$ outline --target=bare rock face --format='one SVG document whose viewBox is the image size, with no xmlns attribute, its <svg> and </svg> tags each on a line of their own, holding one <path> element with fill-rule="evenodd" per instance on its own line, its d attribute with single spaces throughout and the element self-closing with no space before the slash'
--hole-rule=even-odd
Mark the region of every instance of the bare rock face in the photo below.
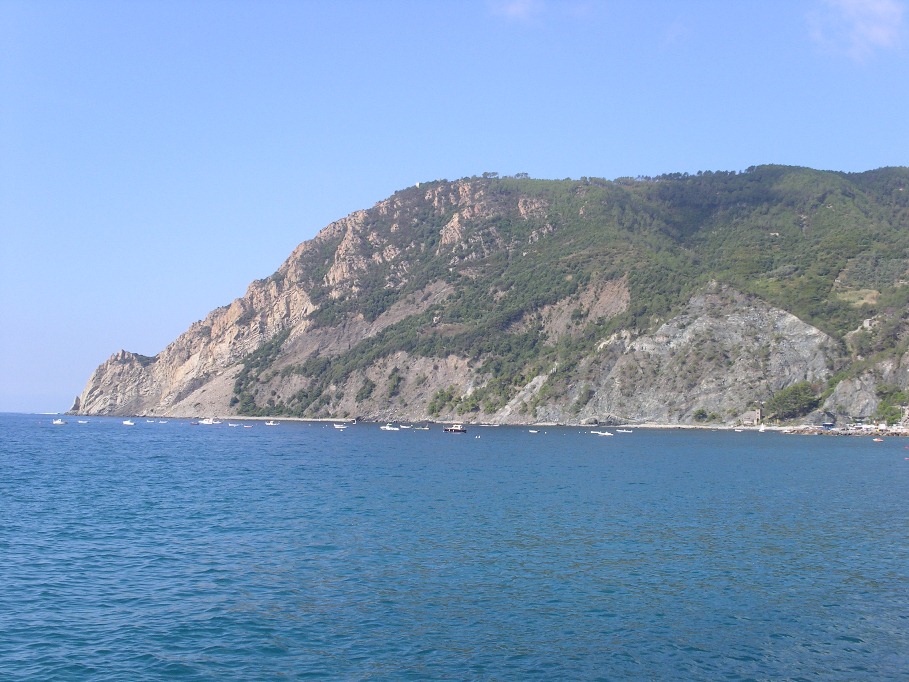
<svg viewBox="0 0 909 682">
<path fill-rule="evenodd" d="M 273 276 L 251 283 L 245 295 L 196 323 L 154 358 L 144 359 L 122 350 L 96 369 L 77 401 L 78 411 L 87 414 L 156 414 L 178 416 L 234 412 L 229 406 L 239 362 L 278 334 L 288 330 L 292 359 L 304 358 L 315 352 L 339 352 L 401 319 L 407 306 L 394 306 L 371 324 L 353 315 L 335 327 L 310 331 L 309 314 L 317 309 L 308 292 L 314 287 L 325 287 L 332 299 L 355 296 L 363 290 L 362 279 L 373 266 L 386 266 L 385 286 L 401 286 L 407 283 L 410 260 L 424 250 L 416 241 L 399 245 L 394 238 L 408 220 L 402 198 L 395 196 L 376 205 L 371 211 L 358 211 L 326 227 L 313 239 L 298 246 Z M 488 251 L 501 243 L 494 229 L 461 234 L 459 221 L 477 221 L 495 212 L 486 202 L 483 187 L 468 181 L 428 188 L 422 196 L 438 216 L 451 216 L 440 232 L 441 242 L 453 255 L 472 244 Z M 437 301 L 444 285 L 428 284 L 420 310 Z M 525 204 L 523 210 L 528 216 L 539 212 L 544 204 L 539 200 Z M 324 266 L 324 274 L 314 278 L 313 263 Z"/>
<path fill-rule="evenodd" d="M 537 416 L 543 421 L 563 421 L 596 418 L 607 421 L 638 421 L 671 424 L 692 422 L 695 412 L 703 410 L 717 422 L 733 422 L 745 411 L 769 399 L 775 392 L 798 381 L 823 382 L 831 375 L 827 365 L 838 355 L 838 346 L 832 338 L 788 313 L 726 287 L 714 285 L 707 291 L 693 297 L 681 312 L 651 334 L 632 339 L 629 334 L 618 334 L 600 346 L 596 354 L 585 359 L 585 369 L 571 396 L 575 401 L 584 390 L 592 392 L 587 402 L 571 415 L 571 400 L 541 407 Z"/>
<path fill-rule="evenodd" d="M 159 392 L 152 372 L 148 370 L 149 365 L 154 364 L 154 359 L 146 358 L 121 349 L 96 369 L 78 401 L 81 406 L 81 411 L 87 414 L 134 414 L 144 412 L 144 406 Z"/>
<path fill-rule="evenodd" d="M 838 383 L 824 404 L 825 411 L 834 414 L 848 415 L 852 418 L 862 420 L 873 418 L 876 412 L 880 401 L 876 393 L 879 380 L 871 373 L 862 373 L 864 374 L 846 379 Z"/>
<path fill-rule="evenodd" d="M 236 363 L 283 329 L 305 326 L 305 317 L 314 308 L 302 288 L 287 285 L 288 277 L 293 276 L 293 256 L 274 277 L 251 284 L 245 296 L 211 312 L 204 320 L 197 322 L 154 358 L 147 358 L 125 351 L 118 352 L 96 369 L 78 400 L 80 413 L 125 415 L 142 413 L 181 416 L 211 413 L 211 401 L 200 402 L 197 409 L 191 396 L 214 378 L 236 373 Z M 216 397 L 219 413 L 226 413 L 224 395 Z"/>
</svg>

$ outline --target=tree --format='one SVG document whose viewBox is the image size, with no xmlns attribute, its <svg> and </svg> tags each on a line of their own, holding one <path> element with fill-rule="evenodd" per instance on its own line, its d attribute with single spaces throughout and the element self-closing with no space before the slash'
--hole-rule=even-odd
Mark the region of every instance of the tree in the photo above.
<svg viewBox="0 0 909 682">
<path fill-rule="evenodd" d="M 807 414 L 816 408 L 819 403 L 819 399 L 809 382 L 803 381 L 792 385 L 775 394 L 768 402 L 767 406 L 770 413 L 779 419 L 792 419 Z"/>
</svg>

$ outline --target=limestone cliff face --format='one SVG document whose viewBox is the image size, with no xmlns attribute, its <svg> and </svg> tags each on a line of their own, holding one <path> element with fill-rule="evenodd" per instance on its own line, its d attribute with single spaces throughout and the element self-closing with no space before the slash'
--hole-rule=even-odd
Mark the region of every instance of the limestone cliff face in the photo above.
<svg viewBox="0 0 909 682">
<path fill-rule="evenodd" d="M 170 416 L 261 414 L 372 419 L 485 421 L 496 423 L 580 421 L 690 423 L 696 419 L 730 424 L 792 384 L 809 381 L 820 396 L 833 376 L 881 338 L 909 339 L 909 329 L 895 329 L 886 314 L 865 323 L 869 330 L 837 340 L 796 316 L 728 284 L 662 287 L 653 279 L 672 275 L 673 259 L 695 262 L 700 244 L 684 245 L 685 230 L 676 229 L 672 203 L 637 212 L 642 197 L 621 184 L 510 183 L 475 178 L 406 188 L 370 209 L 352 213 L 298 246 L 272 276 L 251 283 L 246 294 L 195 323 L 153 358 L 120 350 L 94 371 L 73 409 L 84 414 Z M 909 353 L 865 362 L 862 370 L 830 383 L 818 413 L 808 418 L 874 416 L 882 384 L 905 389 L 909 383 Z M 797 272 L 797 267 L 773 267 L 761 280 L 763 286 Z M 673 304 L 641 305 L 640 296 L 679 296 Z M 881 277 L 864 266 L 851 265 L 850 277 Z M 736 222 L 713 224 L 718 239 Z M 733 210 L 741 212 L 742 193 L 734 195 Z M 707 223 L 707 209 L 698 209 L 697 220 Z M 714 203 L 717 192 L 701 193 Z"/>
<path fill-rule="evenodd" d="M 377 204 L 371 211 L 357 211 L 323 229 L 313 240 L 300 244 L 272 277 L 251 283 L 245 295 L 229 305 L 212 311 L 204 320 L 197 322 L 153 359 L 142 359 L 124 350 L 117 353 L 96 369 L 76 403 L 79 413 L 125 415 L 142 413 L 179 416 L 234 412 L 228 408 L 238 367 L 237 363 L 282 331 L 290 331 L 290 343 L 302 358 L 331 346 L 347 348 L 400 319 L 400 315 L 391 310 L 375 323 L 366 323 L 361 316 L 352 316 L 336 328 L 324 328 L 307 335 L 311 326 L 307 318 L 316 308 L 308 293 L 314 287 L 325 287 L 332 299 L 359 295 L 363 287 L 362 278 L 377 265 L 388 266 L 382 285 L 399 287 L 408 282 L 408 261 L 425 250 L 425 245 L 412 240 L 403 244 L 393 238 L 407 219 L 405 202 L 396 196 Z M 452 263 L 460 260 L 456 252 L 471 244 L 497 243 L 497 236 L 479 231 L 469 236 L 463 245 L 458 225 L 462 217 L 475 221 L 495 212 L 484 200 L 484 190 L 469 181 L 426 189 L 420 196 L 437 217 L 445 216 L 447 221 L 440 231 L 440 247 L 452 253 Z M 439 286 L 430 284 L 425 295 L 430 303 Z M 535 209 L 524 207 L 528 215 Z"/>
<path fill-rule="evenodd" d="M 295 255 L 271 278 L 252 283 L 243 297 L 226 306 L 212 311 L 204 320 L 197 322 L 154 358 L 143 358 L 127 351 L 119 351 L 95 370 L 79 399 L 79 411 L 86 414 L 156 414 L 180 416 L 209 413 L 213 409 L 221 413 L 224 403 L 223 392 L 200 401 L 192 397 L 215 378 L 228 379 L 235 373 L 237 362 L 284 329 L 305 330 L 305 317 L 314 308 L 304 290 L 289 284 L 294 276 Z"/>
<path fill-rule="evenodd" d="M 776 392 L 798 381 L 825 382 L 839 353 L 838 344 L 827 335 L 782 310 L 776 309 L 755 298 L 715 284 L 692 298 L 679 314 L 650 334 L 633 339 L 619 334 L 600 345 L 596 355 L 586 358 L 576 396 L 587 386 L 595 392 L 590 400 L 577 411 L 580 418 L 605 418 L 615 421 L 640 421 L 673 424 L 694 422 L 694 413 L 702 409 L 719 422 L 734 422 L 742 413 L 770 399 Z M 545 418 L 563 421 L 571 415 L 564 402 L 542 409 Z"/>
</svg>

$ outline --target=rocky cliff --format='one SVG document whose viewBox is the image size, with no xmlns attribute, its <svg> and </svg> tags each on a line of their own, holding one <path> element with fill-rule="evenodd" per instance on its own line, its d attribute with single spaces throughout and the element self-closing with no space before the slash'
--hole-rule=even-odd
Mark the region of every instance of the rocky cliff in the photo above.
<svg viewBox="0 0 909 682">
<path fill-rule="evenodd" d="M 868 241 L 848 242 L 856 230 L 904 234 L 909 211 L 900 192 L 908 173 L 899 168 L 869 188 L 867 178 L 772 167 L 718 177 L 669 176 L 633 181 L 535 181 L 524 178 L 474 178 L 417 185 L 332 224 L 298 247 L 271 277 L 252 283 L 243 297 L 199 320 L 154 358 L 120 351 L 96 369 L 73 409 L 85 414 L 194 416 L 242 414 L 413 420 L 430 419 L 509 423 L 602 421 L 680 423 L 735 423 L 750 409 L 774 407 L 773 398 L 794 384 L 809 383 L 817 400 L 800 412 L 801 419 L 873 417 L 880 406 L 882 387 L 907 388 L 904 278 L 909 244 L 892 245 L 885 264 L 864 265 Z"/>
</svg>

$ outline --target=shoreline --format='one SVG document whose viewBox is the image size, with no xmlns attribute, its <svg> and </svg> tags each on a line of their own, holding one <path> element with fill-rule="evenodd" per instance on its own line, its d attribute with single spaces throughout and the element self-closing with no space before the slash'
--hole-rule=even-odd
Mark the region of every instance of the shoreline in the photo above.
<svg viewBox="0 0 909 682">
<path fill-rule="evenodd" d="M 653 423 L 595 424 L 571 424 L 551 422 L 520 422 L 512 423 L 474 422 L 465 420 L 405 419 L 372 419 L 348 417 L 340 418 L 309 418 L 289 416 L 275 416 L 209 415 L 214 419 L 224 422 L 264 422 L 268 421 L 321 424 L 336 423 L 353 424 L 360 423 L 367 424 L 402 423 L 434 425 L 442 426 L 449 424 L 458 423 L 473 427 L 557 428 L 600 429 L 636 429 L 660 431 L 720 431 L 777 433 L 788 435 L 863 436 L 909 436 L 909 427 L 900 426 L 890 427 L 878 425 L 871 426 L 826 428 L 811 424 L 781 426 L 781 425 L 746 426 L 723 424 L 675 424 Z M 129 415 L 101 415 L 72 412 L 58 413 L 39 413 L 95 418 L 175 419 L 197 421 L 208 417 L 145 414 Z"/>
</svg>

